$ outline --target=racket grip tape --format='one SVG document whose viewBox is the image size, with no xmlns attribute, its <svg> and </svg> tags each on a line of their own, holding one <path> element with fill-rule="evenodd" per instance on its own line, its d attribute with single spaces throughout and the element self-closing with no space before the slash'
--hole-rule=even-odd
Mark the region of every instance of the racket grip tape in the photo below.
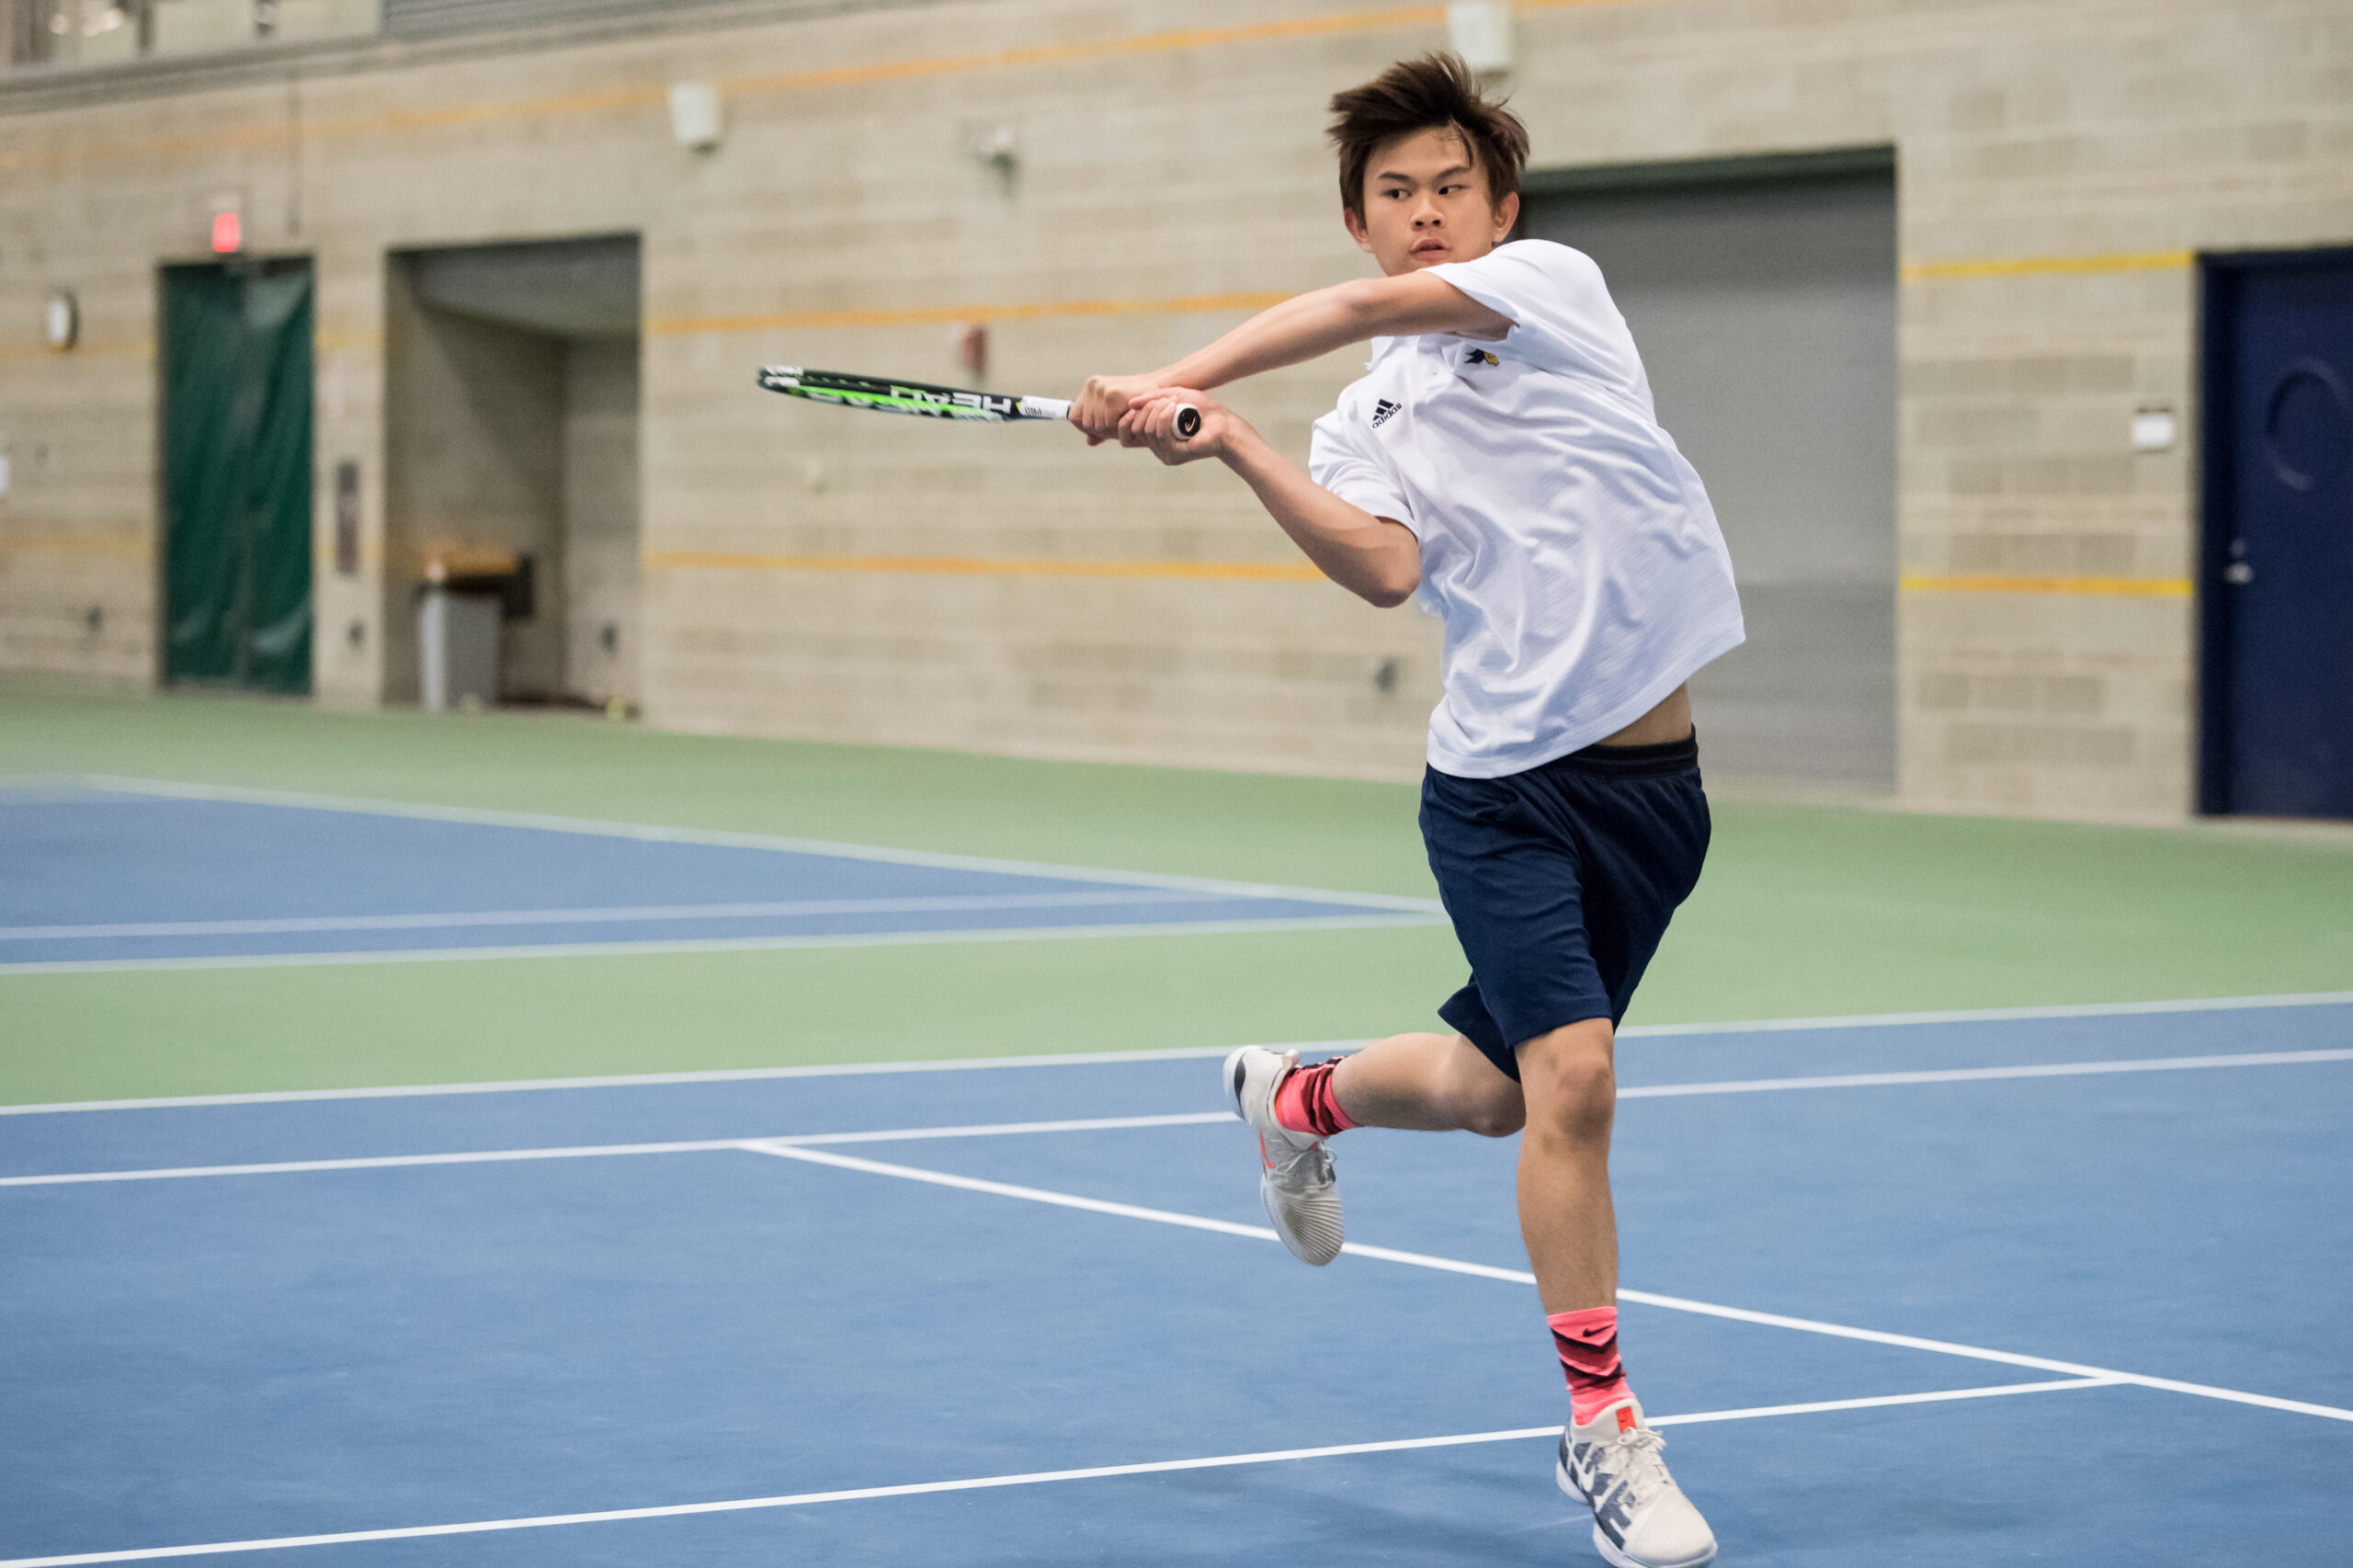
<svg viewBox="0 0 2353 1568">
<path fill-rule="evenodd" d="M 1019 400 L 1022 416 L 1031 418 L 1068 419 L 1072 404 L 1070 401 L 1038 397 L 1025 397 Z M 1188 440 L 1199 433 L 1203 423 L 1199 410 L 1192 404 L 1178 404 L 1176 414 L 1173 431 L 1179 441 Z"/>
</svg>

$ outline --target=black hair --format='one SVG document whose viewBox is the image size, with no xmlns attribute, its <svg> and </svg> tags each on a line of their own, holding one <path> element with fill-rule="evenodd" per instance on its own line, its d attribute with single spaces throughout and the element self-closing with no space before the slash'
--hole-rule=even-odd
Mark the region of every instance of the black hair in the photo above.
<svg viewBox="0 0 2353 1568">
<path fill-rule="evenodd" d="M 1335 94 L 1329 104 L 1335 117 L 1327 134 L 1341 154 L 1339 174 L 1344 207 L 1362 219 L 1365 208 L 1364 184 L 1370 161 L 1377 149 L 1399 137 L 1435 128 L 1460 135 L 1486 180 L 1493 203 L 1499 208 L 1506 197 L 1516 193 L 1529 145 L 1525 125 L 1502 102 L 1486 99 L 1470 68 L 1457 54 L 1435 52 L 1396 63 L 1369 83 Z"/>
</svg>

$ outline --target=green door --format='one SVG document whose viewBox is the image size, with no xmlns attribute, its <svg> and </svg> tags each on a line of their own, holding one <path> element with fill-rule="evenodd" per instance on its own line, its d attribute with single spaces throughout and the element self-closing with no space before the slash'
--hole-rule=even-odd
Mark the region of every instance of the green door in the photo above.
<svg viewBox="0 0 2353 1568">
<path fill-rule="evenodd" d="M 163 325 L 165 644 L 165 680 L 301 694 L 310 690 L 312 629 L 313 278 L 308 261 L 173 267 L 163 271 Z"/>
</svg>

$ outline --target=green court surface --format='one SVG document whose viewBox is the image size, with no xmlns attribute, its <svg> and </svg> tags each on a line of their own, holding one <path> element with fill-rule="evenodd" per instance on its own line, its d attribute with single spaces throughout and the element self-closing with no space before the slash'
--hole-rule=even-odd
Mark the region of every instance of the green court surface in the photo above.
<svg viewBox="0 0 2353 1568">
<path fill-rule="evenodd" d="M 1427 1026 L 1464 970 L 1449 934 L 1433 926 L 264 968 L 0 975 L 0 1103 L 1347 1039 Z M 1199 771 L 1029 761 L 942 752 L 669 734 L 566 714 L 340 714 L 286 700 L 106 695 L 19 677 L 0 685 L 0 781 L 106 775 L 757 833 L 1105 868 L 1428 897 L 1410 787 Z M 1656 1024 L 2353 990 L 2353 836 L 2094 827 L 1772 801 L 1720 792 L 1709 871 L 1668 937 L 1629 1023 Z"/>
</svg>

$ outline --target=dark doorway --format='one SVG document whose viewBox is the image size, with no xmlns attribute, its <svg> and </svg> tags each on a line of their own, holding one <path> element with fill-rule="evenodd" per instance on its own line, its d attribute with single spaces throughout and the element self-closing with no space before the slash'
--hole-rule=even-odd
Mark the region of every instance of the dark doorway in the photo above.
<svg viewBox="0 0 2353 1568">
<path fill-rule="evenodd" d="M 484 244 L 396 254 L 389 258 L 386 357 L 388 538 L 393 605 L 387 633 L 389 697 L 415 692 L 420 658 L 409 598 L 418 568 L 448 552 L 503 555 L 529 572 L 529 595 L 508 595 L 499 632 L 497 693 L 503 701 L 638 703 L 640 245 L 633 235 Z"/>
<path fill-rule="evenodd" d="M 1597 260 L 1643 354 L 1660 421 L 1703 477 L 1732 551 L 1749 640 L 1694 678 L 1694 708 L 1711 774 L 1886 791 L 1895 779 L 1896 254 L 1893 152 L 1868 149 L 1554 171 L 1530 177 L 1522 233 L 1571 244 Z"/>
<path fill-rule="evenodd" d="M 2204 519 L 2200 593 L 2203 624 L 2201 809 L 2209 812 L 2307 817 L 2353 817 L 2353 249 L 2205 258 Z"/>
<path fill-rule="evenodd" d="M 165 680 L 288 693 L 308 692 L 312 671 L 313 278 L 308 260 L 167 267 L 162 273 L 163 478 L 165 529 L 163 675 Z"/>
</svg>

